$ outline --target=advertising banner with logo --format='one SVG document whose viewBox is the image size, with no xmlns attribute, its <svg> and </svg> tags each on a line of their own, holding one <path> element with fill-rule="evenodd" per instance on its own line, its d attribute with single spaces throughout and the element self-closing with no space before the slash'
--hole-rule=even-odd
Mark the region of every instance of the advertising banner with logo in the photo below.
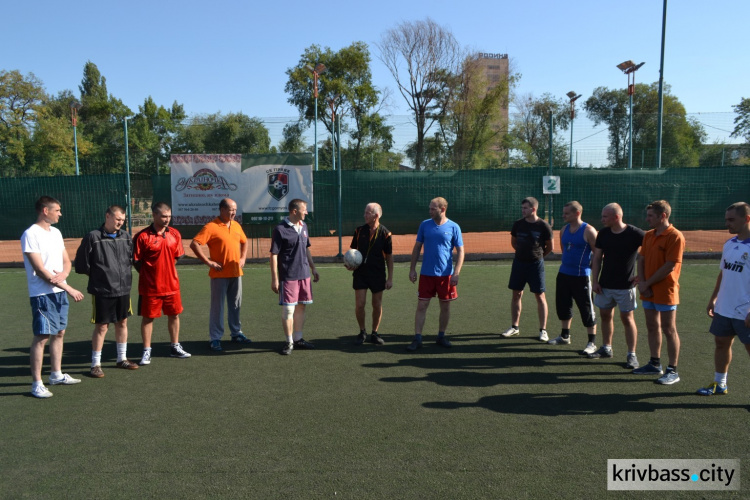
<svg viewBox="0 0 750 500">
<path fill-rule="evenodd" d="M 294 198 L 306 199 L 309 213 L 314 211 L 312 168 L 312 156 L 307 154 L 253 155 L 224 154 L 205 154 L 201 155 L 172 155 L 170 161 L 172 185 L 172 212 L 174 225 L 201 225 L 211 221 L 218 215 L 218 206 L 221 199 L 229 197 L 238 204 L 237 218 L 238 222 L 265 224 L 280 220 L 288 213 L 287 204 Z"/>
</svg>

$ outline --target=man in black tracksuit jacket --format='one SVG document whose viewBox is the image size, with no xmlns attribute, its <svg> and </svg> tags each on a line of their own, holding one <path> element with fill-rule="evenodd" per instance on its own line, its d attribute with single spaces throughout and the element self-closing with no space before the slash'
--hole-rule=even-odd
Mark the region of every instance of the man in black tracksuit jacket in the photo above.
<svg viewBox="0 0 750 500">
<path fill-rule="evenodd" d="M 105 336 L 109 323 L 115 323 L 115 337 L 117 345 L 117 367 L 130 370 L 138 369 L 138 365 L 128 360 L 126 355 L 127 345 L 127 319 L 132 313 L 130 295 L 132 282 L 131 265 L 133 254 L 133 245 L 129 234 L 122 229 L 125 219 L 125 211 L 122 207 L 114 205 L 108 208 L 105 215 L 105 222 L 100 228 L 90 232 L 83 239 L 77 251 L 74 264 L 76 273 L 89 275 L 87 291 L 91 294 L 93 310 L 91 322 L 95 324 L 92 339 L 92 362 L 90 375 L 96 379 L 104 376 L 101 366 L 101 353 Z"/>
</svg>

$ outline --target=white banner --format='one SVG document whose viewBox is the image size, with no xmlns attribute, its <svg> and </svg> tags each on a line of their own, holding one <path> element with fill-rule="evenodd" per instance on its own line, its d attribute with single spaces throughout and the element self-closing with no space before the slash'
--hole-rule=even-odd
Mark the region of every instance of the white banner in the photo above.
<svg viewBox="0 0 750 500">
<path fill-rule="evenodd" d="M 312 166 L 309 161 L 309 155 L 266 155 L 213 154 L 209 155 L 172 155 L 170 160 L 171 172 L 172 212 L 174 225 L 202 225 L 214 219 L 219 213 L 219 202 L 224 198 L 232 198 L 238 205 L 236 220 L 243 223 L 242 214 L 248 214 L 244 223 L 273 223 L 288 213 L 288 204 L 292 199 L 299 198 L 307 201 L 309 213 L 314 211 L 313 196 Z"/>
</svg>

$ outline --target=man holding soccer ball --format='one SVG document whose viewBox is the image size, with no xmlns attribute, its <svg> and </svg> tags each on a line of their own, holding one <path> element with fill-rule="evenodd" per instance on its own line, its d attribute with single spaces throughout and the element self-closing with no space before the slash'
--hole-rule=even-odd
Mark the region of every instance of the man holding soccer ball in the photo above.
<svg viewBox="0 0 750 500">
<path fill-rule="evenodd" d="M 464 250 L 460 226 L 446 217 L 448 202 L 440 196 L 431 201 L 429 207 L 430 218 L 420 224 L 412 253 L 409 277 L 413 284 L 417 282 L 416 264 L 423 246 L 424 250 L 423 260 L 419 278 L 418 295 L 418 304 L 415 316 L 415 339 L 406 349 L 413 352 L 422 347 L 422 332 L 426 317 L 426 312 L 432 297 L 437 296 L 440 302 L 439 329 L 436 345 L 447 348 L 451 348 L 451 342 L 444 336 L 450 317 L 450 303 L 458 298 L 457 286 L 464 259 Z M 452 253 L 455 247 L 457 254 L 455 267 L 453 266 Z"/>
<path fill-rule="evenodd" d="M 362 345 L 367 339 L 367 332 L 365 328 L 365 310 L 367 289 L 372 292 L 372 332 L 369 339 L 372 344 L 381 345 L 385 343 L 378 333 L 378 329 L 382 318 L 382 301 L 383 291 L 391 289 L 393 284 L 393 262 L 391 232 L 379 222 L 382 215 L 382 207 L 376 203 L 370 203 L 365 207 L 364 218 L 366 223 L 355 230 L 350 248 L 358 250 L 362 256 L 362 263 L 356 267 L 346 266 L 348 270 L 353 270 L 353 286 L 355 293 L 355 314 L 360 330 L 354 345 Z"/>
</svg>

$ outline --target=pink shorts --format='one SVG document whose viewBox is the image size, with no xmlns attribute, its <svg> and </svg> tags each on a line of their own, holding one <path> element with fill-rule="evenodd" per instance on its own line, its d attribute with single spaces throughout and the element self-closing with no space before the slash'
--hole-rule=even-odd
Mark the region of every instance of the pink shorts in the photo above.
<svg viewBox="0 0 750 500">
<path fill-rule="evenodd" d="M 163 296 L 145 296 L 139 295 L 138 308 L 138 315 L 147 318 L 156 318 L 161 317 L 162 310 L 168 316 L 176 316 L 184 311 L 182 304 L 180 291 L 174 294 Z"/>
<path fill-rule="evenodd" d="M 428 300 L 436 296 L 442 301 L 450 301 L 458 298 L 457 287 L 450 284 L 451 276 L 430 276 L 420 275 L 418 289 L 418 298 L 421 300 Z"/>
<path fill-rule="evenodd" d="M 282 281 L 280 284 L 279 297 L 279 305 L 286 305 L 309 304 L 313 303 L 311 284 L 311 278 L 301 280 Z"/>
</svg>

